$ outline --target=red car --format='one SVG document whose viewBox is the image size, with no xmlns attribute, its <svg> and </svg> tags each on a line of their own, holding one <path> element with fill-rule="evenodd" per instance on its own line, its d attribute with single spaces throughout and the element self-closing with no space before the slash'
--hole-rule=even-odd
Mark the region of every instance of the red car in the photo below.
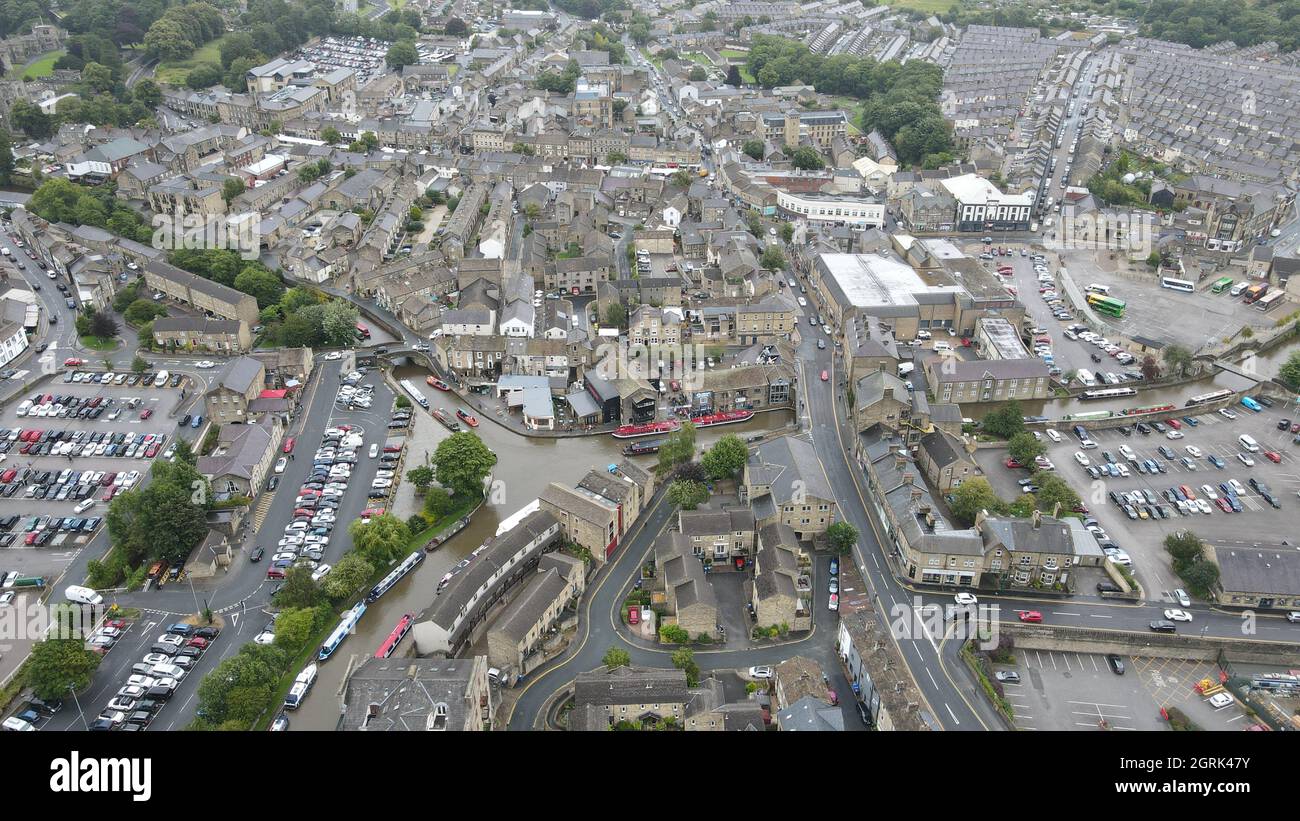
<svg viewBox="0 0 1300 821">
<path fill-rule="evenodd" d="M 117 486 L 109 486 L 104 492 L 101 497 L 101 501 L 111 501 L 113 498 L 117 490 Z"/>
<path fill-rule="evenodd" d="M 195 647 L 202 649 L 207 649 L 209 642 L 207 639 L 200 637 L 195 637 L 188 640 L 185 646 Z"/>
<path fill-rule="evenodd" d="M 1031 623 L 1039 623 L 1043 621 L 1042 614 L 1038 611 L 1021 611 L 1018 616 L 1022 622 Z"/>
<path fill-rule="evenodd" d="M 1182 423 L 1175 419 L 1172 418 L 1165 420 L 1165 423 L 1175 430 L 1179 430 L 1183 427 Z"/>
<path fill-rule="evenodd" d="M 1266 458 L 1275 463 L 1280 463 L 1281 457 L 1279 453 L 1274 451 L 1264 451 L 1263 454 Z"/>
<path fill-rule="evenodd" d="M 829 375 L 827 370 L 823 370 L 820 375 L 821 381 L 829 381 Z"/>
<path fill-rule="evenodd" d="M 155 444 L 149 446 L 146 450 L 145 454 L 146 458 L 155 458 L 159 450 L 159 446 Z"/>
<path fill-rule="evenodd" d="M 25 545 L 30 546 L 34 544 L 36 540 L 40 535 L 40 531 L 34 531 L 27 534 L 25 538 Z"/>
<path fill-rule="evenodd" d="M 1292 434 L 1300 433 L 1300 422 L 1292 424 L 1290 431 Z"/>
<path fill-rule="evenodd" d="M 384 508 L 368 508 L 362 512 L 362 516 L 367 517 L 376 517 L 384 514 Z"/>
<path fill-rule="evenodd" d="M 1215 499 L 1215 503 L 1224 513 L 1229 513 L 1233 512 L 1231 505 L 1224 497 L 1220 497 Z"/>
<path fill-rule="evenodd" d="M 292 453 L 297 440 L 293 437 L 287 437 L 283 446 L 282 452 L 286 454 Z"/>
<path fill-rule="evenodd" d="M 1004 462 L 1005 467 L 1012 469 L 1021 469 L 1025 467 L 1024 465 L 1014 458 L 1008 457 Z"/>
<path fill-rule="evenodd" d="M 84 364 L 84 360 L 77 358 L 69 358 L 64 361 L 64 366 L 69 367 L 75 367 L 80 366 Z"/>
<path fill-rule="evenodd" d="M 142 410 L 139 418 L 142 420 L 146 420 L 150 418 L 153 413 L 152 409 L 145 408 L 147 409 Z"/>
<path fill-rule="evenodd" d="M 101 485 L 106 487 L 112 485 L 117 477 L 117 472 L 107 472 L 103 477 L 100 482 Z"/>
</svg>

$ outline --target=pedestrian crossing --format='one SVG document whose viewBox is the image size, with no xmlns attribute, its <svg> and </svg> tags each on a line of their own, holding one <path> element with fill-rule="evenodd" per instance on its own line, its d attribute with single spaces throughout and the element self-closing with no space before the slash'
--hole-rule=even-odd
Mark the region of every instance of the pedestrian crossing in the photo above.
<svg viewBox="0 0 1300 821">
<path fill-rule="evenodd" d="M 264 493 L 259 497 L 253 513 L 253 518 L 252 531 L 259 532 L 264 521 L 269 512 L 273 502 L 275 494 L 274 492 Z"/>
</svg>

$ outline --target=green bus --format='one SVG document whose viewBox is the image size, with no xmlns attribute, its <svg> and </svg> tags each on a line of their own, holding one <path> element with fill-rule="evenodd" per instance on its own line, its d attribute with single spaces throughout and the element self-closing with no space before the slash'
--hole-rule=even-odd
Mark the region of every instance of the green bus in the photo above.
<svg viewBox="0 0 1300 821">
<path fill-rule="evenodd" d="M 1213 294 L 1220 294 L 1232 286 L 1234 281 L 1231 277 L 1224 277 L 1220 278 L 1213 283 L 1211 290 Z"/>
<path fill-rule="evenodd" d="M 1088 295 L 1087 299 L 1090 305 L 1098 312 L 1102 314 L 1117 318 L 1122 318 L 1126 305 L 1125 301 L 1114 298 L 1094 293 Z"/>
</svg>

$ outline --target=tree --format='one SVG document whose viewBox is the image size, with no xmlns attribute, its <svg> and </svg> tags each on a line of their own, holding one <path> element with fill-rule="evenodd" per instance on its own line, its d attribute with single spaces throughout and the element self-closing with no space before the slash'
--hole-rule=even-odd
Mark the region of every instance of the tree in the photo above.
<svg viewBox="0 0 1300 821">
<path fill-rule="evenodd" d="M 693 657 L 693 652 L 688 648 L 681 648 L 672 653 L 671 660 L 674 667 L 685 672 L 686 676 L 687 687 L 698 687 L 700 678 L 700 669 Z"/>
<path fill-rule="evenodd" d="M 465 21 L 455 16 L 448 18 L 444 28 L 444 34 L 451 36 L 466 36 L 469 32 L 469 28 Z"/>
<path fill-rule="evenodd" d="M 668 498 L 675 505 L 686 510 L 693 510 L 708 500 L 711 494 L 707 486 L 699 482 L 687 480 L 676 480 L 670 484 L 668 491 Z"/>
<path fill-rule="evenodd" d="M 1167 535 L 1163 543 L 1166 550 L 1171 556 L 1173 568 L 1177 574 L 1204 558 L 1203 545 L 1201 539 L 1190 531 L 1181 531 Z"/>
<path fill-rule="evenodd" d="M 386 62 L 390 69 L 400 71 L 402 67 L 418 63 L 419 55 L 413 42 L 407 41 L 400 41 L 395 43 L 389 48 L 385 58 Z"/>
<path fill-rule="evenodd" d="M 195 90 L 203 90 L 222 83 L 224 77 L 224 73 L 221 67 L 214 63 L 201 63 L 188 71 L 186 78 L 186 87 Z"/>
<path fill-rule="evenodd" d="M 364 523 L 359 520 L 353 521 L 347 530 L 352 538 L 355 550 L 374 566 L 384 567 L 394 560 L 405 556 L 409 553 L 410 531 L 405 523 L 391 514 L 387 513 L 370 519 L 369 523 Z"/>
<path fill-rule="evenodd" d="M 1179 345 L 1170 345 L 1164 349 L 1162 356 L 1168 368 L 1181 376 L 1186 376 L 1193 362 L 1192 353 L 1186 348 Z"/>
<path fill-rule="evenodd" d="M 1022 465 L 1028 466 L 1033 464 L 1035 458 L 1043 453 L 1045 448 L 1030 431 L 1022 431 L 1013 435 L 1008 441 L 1008 451 L 1010 456 Z"/>
<path fill-rule="evenodd" d="M 695 450 L 696 428 L 689 422 L 682 425 L 680 429 L 670 434 L 665 440 L 659 449 L 658 471 L 661 476 L 666 476 L 679 465 L 694 460 Z"/>
<path fill-rule="evenodd" d="M 145 78 L 139 81 L 132 90 L 133 99 L 142 104 L 147 110 L 153 110 L 161 103 L 162 97 L 161 90 L 152 79 Z"/>
<path fill-rule="evenodd" d="M 792 241 L 794 233 L 794 227 L 791 223 L 787 222 L 781 225 L 779 231 L 782 241 L 788 244 Z"/>
<path fill-rule="evenodd" d="M 809 146 L 802 146 L 796 149 L 791 159 L 793 165 L 796 169 L 805 170 L 820 170 L 825 167 L 825 163 L 821 155 L 813 148 Z"/>
<path fill-rule="evenodd" d="M 703 456 L 702 464 L 709 477 L 715 479 L 724 479 L 734 477 L 744 466 L 748 459 L 748 449 L 742 440 L 734 434 L 727 434 L 719 439 Z"/>
<path fill-rule="evenodd" d="M 1193 564 L 1181 573 L 1180 575 L 1191 593 L 1199 598 L 1209 598 L 1214 587 L 1220 576 L 1220 570 L 1217 564 L 1208 560 L 1202 560 Z"/>
<path fill-rule="evenodd" d="M 1283 382 L 1293 388 L 1300 388 L 1300 351 L 1292 353 L 1281 367 L 1279 371 L 1278 378 Z"/>
<path fill-rule="evenodd" d="M 1159 375 L 1159 366 L 1154 357 L 1148 354 L 1143 359 L 1140 368 L 1143 378 L 1147 381 L 1155 380 Z"/>
<path fill-rule="evenodd" d="M 353 304 L 344 300 L 333 300 L 320 307 L 321 315 L 321 329 L 323 337 L 326 343 L 335 346 L 346 346 L 354 343 L 356 338 L 356 324 L 359 319 L 359 311 Z"/>
<path fill-rule="evenodd" d="M 691 82 L 702 82 L 708 79 L 707 71 L 701 66 L 693 66 L 688 73 L 688 80 Z"/>
<path fill-rule="evenodd" d="M 769 270 L 776 270 L 784 268 L 786 263 L 784 255 L 780 248 L 775 245 L 770 245 L 765 248 L 760 260 L 760 263 L 763 268 Z"/>
<path fill-rule="evenodd" d="M 128 305 L 123 314 L 127 322 L 134 326 L 139 327 L 145 323 L 149 323 L 155 318 L 167 315 L 167 308 L 161 304 L 148 299 L 137 299 Z"/>
<path fill-rule="evenodd" d="M 826 531 L 826 535 L 834 551 L 841 555 L 848 555 L 856 543 L 860 534 L 854 526 L 846 521 L 839 521 L 830 525 Z"/>
<path fill-rule="evenodd" d="M 202 726 L 227 726 L 233 728 L 247 728 L 266 710 L 287 660 L 284 648 L 250 644 L 234 655 L 222 661 L 201 682 L 198 689 L 198 715 L 202 717 Z"/>
<path fill-rule="evenodd" d="M 321 131 L 321 140 L 329 144 L 333 145 L 341 142 L 342 136 L 338 130 L 331 126 L 328 126 Z"/>
<path fill-rule="evenodd" d="M 1012 400 L 1001 407 L 986 414 L 983 420 L 983 430 L 993 437 L 1008 439 L 1024 430 L 1023 412 L 1018 401 Z"/>
<path fill-rule="evenodd" d="M 23 98 L 16 100 L 10 110 L 9 121 L 13 126 L 35 140 L 46 140 L 53 134 L 54 124 L 53 118 L 45 113 L 40 107 Z"/>
<path fill-rule="evenodd" d="M 324 602 L 324 594 L 320 587 L 311 577 L 311 572 L 303 567 L 292 567 L 287 570 L 282 584 L 275 596 L 275 602 L 278 606 L 288 608 L 312 608 Z"/>
<path fill-rule="evenodd" d="M 981 477 L 966 480 L 952 491 L 949 508 L 954 517 L 963 528 L 973 525 L 977 514 L 982 510 L 987 510 L 991 513 L 998 513 L 1002 508 L 1002 503 L 987 480 Z"/>
<path fill-rule="evenodd" d="M 434 455 L 437 482 L 462 499 L 480 499 L 484 493 L 484 481 L 497 461 L 497 457 L 476 434 L 468 431 L 459 431 L 439 443 Z"/>
<path fill-rule="evenodd" d="M 246 186 L 242 178 L 236 177 L 229 177 L 223 181 L 222 188 L 222 197 L 228 208 L 233 200 L 245 192 Z"/>
<path fill-rule="evenodd" d="M 99 655 L 86 649 L 84 638 L 48 639 L 34 644 L 25 667 L 26 684 L 31 687 L 37 697 L 47 700 L 55 700 L 67 697 L 70 691 L 80 691 L 88 687 L 101 659 Z"/>
<path fill-rule="evenodd" d="M 631 662 L 630 654 L 625 650 L 616 647 L 612 647 L 607 650 L 602 659 L 602 663 L 610 670 L 625 666 L 630 666 Z"/>
<path fill-rule="evenodd" d="M 362 589 L 375 572 L 375 567 L 360 554 L 353 552 L 347 554 L 336 563 L 332 569 L 322 580 L 322 587 L 325 593 L 331 600 L 338 601 L 345 600 Z"/>
<path fill-rule="evenodd" d="M 725 80 L 726 84 L 734 88 L 741 88 L 743 84 L 742 76 L 738 64 L 729 65 Z"/>
<path fill-rule="evenodd" d="M 104 339 L 110 339 L 114 337 L 118 334 L 119 328 L 118 323 L 110 313 L 102 311 L 96 311 L 91 314 L 90 319 L 90 335 Z"/>
<path fill-rule="evenodd" d="M 627 308 L 620 302 L 611 303 L 606 309 L 605 316 L 605 325 L 615 328 L 622 328 L 626 325 L 627 319 Z"/>
<path fill-rule="evenodd" d="M 259 308 L 265 308 L 277 304 L 283 296 L 285 289 L 278 276 L 268 270 L 259 263 L 254 263 L 245 267 L 234 280 L 233 287 L 237 290 L 256 298 Z M 355 332 L 355 322 L 353 326 Z"/>
<path fill-rule="evenodd" d="M 689 642 L 690 638 L 688 631 L 676 624 L 665 624 L 660 628 L 659 633 L 661 640 L 666 643 L 681 644 Z"/>
<path fill-rule="evenodd" d="M 762 140 L 756 139 L 750 139 L 743 142 L 741 149 L 743 153 L 756 160 L 762 160 L 764 156 L 764 144 Z"/>
<path fill-rule="evenodd" d="M 321 608 L 284 608 L 283 606 L 275 621 L 274 634 L 274 644 L 289 652 L 295 653 L 305 646 L 317 628 Z"/>
<path fill-rule="evenodd" d="M 425 465 L 421 465 L 409 470 L 406 474 L 406 479 L 418 490 L 422 492 L 428 489 L 434 480 L 435 476 L 434 471 L 431 467 Z"/>
<path fill-rule="evenodd" d="M 143 358 L 137 355 L 133 359 L 131 366 L 132 373 L 139 374 L 149 369 L 149 363 Z"/>
<path fill-rule="evenodd" d="M 435 522 L 452 510 L 454 503 L 450 495 L 445 489 L 438 487 L 431 487 L 425 493 L 423 513 Z"/>
<path fill-rule="evenodd" d="M 1053 512 L 1059 503 L 1059 513 L 1063 514 L 1071 512 L 1082 503 L 1078 493 L 1064 480 L 1054 473 L 1046 471 L 1040 471 L 1034 476 L 1040 489 L 1036 492 L 1038 508 L 1049 513 Z"/>
</svg>

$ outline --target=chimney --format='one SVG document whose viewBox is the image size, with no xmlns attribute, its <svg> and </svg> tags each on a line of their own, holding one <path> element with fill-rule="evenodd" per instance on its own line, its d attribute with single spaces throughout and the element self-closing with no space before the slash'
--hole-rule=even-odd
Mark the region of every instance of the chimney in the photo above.
<svg viewBox="0 0 1300 821">
<path fill-rule="evenodd" d="M 1032 515 L 1032 525 L 1034 530 L 1038 530 L 1041 525 L 1041 519 L 1042 519 L 1040 511 L 1035 510 Z"/>
<path fill-rule="evenodd" d="M 976 514 L 974 525 L 975 529 L 980 530 L 988 516 L 987 510 L 982 509 Z"/>
<path fill-rule="evenodd" d="M 910 472 L 905 472 L 902 476 L 902 483 L 906 485 L 913 485 L 914 479 L 914 474 Z"/>
<path fill-rule="evenodd" d="M 914 502 L 918 501 L 922 497 L 923 493 L 922 489 L 914 485 L 911 487 L 910 496 L 912 501 Z"/>
<path fill-rule="evenodd" d="M 886 364 L 883 360 L 879 363 L 878 368 L 879 372 L 884 373 L 886 370 Z"/>
<path fill-rule="evenodd" d="M 1061 504 L 1058 500 L 1054 505 L 1051 516 L 1054 518 L 1059 518 L 1061 508 Z"/>
</svg>

